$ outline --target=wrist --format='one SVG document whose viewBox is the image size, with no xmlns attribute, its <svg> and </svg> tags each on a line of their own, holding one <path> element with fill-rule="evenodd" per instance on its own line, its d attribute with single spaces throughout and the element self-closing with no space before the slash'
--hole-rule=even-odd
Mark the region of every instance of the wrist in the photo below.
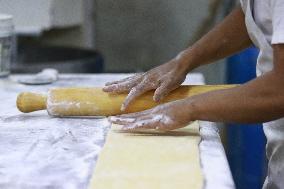
<svg viewBox="0 0 284 189">
<path fill-rule="evenodd" d="M 175 61 L 176 61 L 180 70 L 184 70 L 187 73 L 191 71 L 199 66 L 197 62 L 195 61 L 194 60 L 194 56 L 192 51 L 191 48 L 189 48 L 181 52 L 175 57 Z"/>
<path fill-rule="evenodd" d="M 197 106 L 195 97 L 191 97 L 186 99 L 187 107 L 186 105 L 187 109 L 187 112 L 191 120 L 192 121 L 199 120 L 199 115 L 198 117 L 199 113 L 198 108 Z"/>
</svg>

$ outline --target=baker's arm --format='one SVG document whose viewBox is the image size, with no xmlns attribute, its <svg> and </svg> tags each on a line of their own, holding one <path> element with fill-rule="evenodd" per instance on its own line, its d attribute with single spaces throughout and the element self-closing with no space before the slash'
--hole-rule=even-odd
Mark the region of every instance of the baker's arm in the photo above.
<svg viewBox="0 0 284 189">
<path fill-rule="evenodd" d="M 119 116 L 110 118 L 111 122 L 124 125 L 124 129 L 134 129 L 138 128 L 151 129 L 170 130 L 180 128 L 186 126 L 190 121 L 199 120 L 227 122 L 252 123 L 269 121 L 284 117 L 284 45 L 274 45 L 274 69 L 270 72 L 241 86 L 230 89 L 220 90 L 213 92 L 209 92 L 182 100 L 180 100 L 165 104 L 146 111 L 132 114 Z"/>
<path fill-rule="evenodd" d="M 188 107 L 192 113 L 193 119 L 204 120 L 228 122 L 253 123 L 270 121 L 284 116 L 284 45 L 273 45 L 274 57 L 274 69 L 270 72 L 239 87 L 231 89 L 207 93 L 203 95 L 195 96 L 189 103 Z"/>
<path fill-rule="evenodd" d="M 187 68 L 189 72 L 194 68 L 207 64 L 211 63 L 215 61 L 236 53 L 252 45 L 252 42 L 249 37 L 245 24 L 245 17 L 243 12 L 241 8 L 237 7 L 219 24 L 203 37 L 198 41 L 191 47 L 186 50 L 182 53 L 184 60 L 180 62 Z"/>
<path fill-rule="evenodd" d="M 238 7 L 217 26 L 192 46 L 182 52 L 175 58 L 168 62 L 145 73 L 136 75 L 132 77 L 119 81 L 107 83 L 103 91 L 108 92 L 115 93 L 130 92 L 122 106 L 122 110 L 125 110 L 132 101 L 142 94 L 150 90 L 154 89 L 156 90 L 153 98 L 157 102 L 170 92 L 180 86 L 180 85 L 184 80 L 188 72 L 197 67 L 228 56 L 245 48 L 252 44 L 247 32 L 245 25 L 245 20 L 244 15 L 240 7 Z"/>
</svg>

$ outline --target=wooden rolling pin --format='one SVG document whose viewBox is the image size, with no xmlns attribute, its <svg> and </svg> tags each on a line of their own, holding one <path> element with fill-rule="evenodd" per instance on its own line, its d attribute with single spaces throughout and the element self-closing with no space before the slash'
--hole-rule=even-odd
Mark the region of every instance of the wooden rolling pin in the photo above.
<svg viewBox="0 0 284 189">
<path fill-rule="evenodd" d="M 231 88 L 236 85 L 196 85 L 194 86 L 182 86 L 172 92 L 159 103 L 153 102 L 153 95 L 154 91 L 150 91 L 144 94 L 131 103 L 126 112 L 121 112 L 120 108 L 127 95 L 128 94 L 111 94 L 103 92 L 101 88 L 64 88 L 52 89 L 45 95 L 27 92 L 19 94 L 17 100 L 17 106 L 20 111 L 26 113 L 47 109 L 48 113 L 53 116 L 105 116 L 116 115 L 126 113 L 142 111 L 153 107 L 159 104 L 184 98 L 210 91 Z"/>
</svg>

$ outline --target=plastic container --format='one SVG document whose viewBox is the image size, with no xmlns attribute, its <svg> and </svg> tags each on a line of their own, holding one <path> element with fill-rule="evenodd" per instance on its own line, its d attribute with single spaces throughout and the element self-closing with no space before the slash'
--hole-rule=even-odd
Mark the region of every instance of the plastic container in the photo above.
<svg viewBox="0 0 284 189">
<path fill-rule="evenodd" d="M 10 68 L 12 57 L 12 52 L 13 38 L 14 30 L 13 21 L 13 17 L 10 15 L 0 14 L 0 77 L 4 77 L 8 76 L 10 72 Z"/>
</svg>

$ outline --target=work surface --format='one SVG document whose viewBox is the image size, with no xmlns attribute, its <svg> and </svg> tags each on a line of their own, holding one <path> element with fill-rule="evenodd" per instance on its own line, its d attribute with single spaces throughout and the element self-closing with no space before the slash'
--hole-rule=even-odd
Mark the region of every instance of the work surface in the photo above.
<svg viewBox="0 0 284 189">
<path fill-rule="evenodd" d="M 26 77 L 21 75 L 16 76 L 12 76 L 8 79 L 0 79 L 0 98 L 1 102 L 0 111 L 0 189 L 40 189 L 44 188 L 65 189 L 86 189 L 89 183 L 92 171 L 95 166 L 97 158 L 104 143 L 106 135 L 110 127 L 110 125 L 105 118 L 59 118 L 49 117 L 45 111 L 28 114 L 23 114 L 18 111 L 15 104 L 17 94 L 24 91 L 45 92 L 50 88 L 59 87 L 76 86 L 85 87 L 103 86 L 105 82 L 115 80 L 126 77 L 126 74 L 104 74 L 100 75 L 60 75 L 59 80 L 52 85 L 32 86 L 21 85 L 16 82 L 19 77 Z M 217 189 L 234 188 L 234 186 L 228 164 L 215 124 L 208 122 L 201 122 L 201 134 L 202 140 L 199 146 L 200 152 L 202 170 L 204 175 L 206 189 Z M 198 74 L 191 74 L 186 80 L 185 84 L 204 84 L 202 75 Z"/>
</svg>

